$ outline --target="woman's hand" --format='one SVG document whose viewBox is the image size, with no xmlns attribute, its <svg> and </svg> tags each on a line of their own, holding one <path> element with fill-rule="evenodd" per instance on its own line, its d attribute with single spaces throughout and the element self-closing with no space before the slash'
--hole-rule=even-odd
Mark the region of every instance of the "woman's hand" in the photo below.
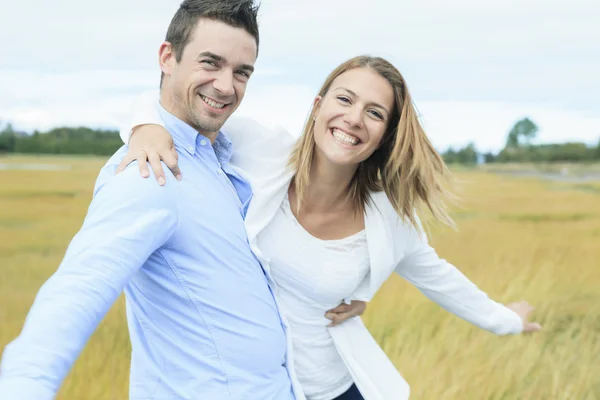
<svg viewBox="0 0 600 400">
<path fill-rule="evenodd" d="M 506 306 L 520 316 L 523 322 L 523 333 L 535 332 L 540 331 L 542 327 L 539 323 L 531 322 L 529 320 L 529 315 L 535 308 L 525 301 L 519 301 L 521 302 L 511 303 Z"/>
<path fill-rule="evenodd" d="M 137 126 L 132 132 L 128 146 L 129 150 L 121 162 L 116 172 L 122 172 L 132 161 L 137 160 L 140 174 L 143 178 L 149 177 L 149 172 L 147 162 L 148 161 L 152 168 L 156 179 L 161 186 L 165 184 L 166 180 L 161 163 L 161 159 L 164 162 L 178 180 L 181 180 L 182 176 L 178 166 L 178 157 L 172 137 L 166 129 L 161 126 L 152 124 Z"/>
<path fill-rule="evenodd" d="M 332 327 L 338 325 L 351 318 L 362 315 L 366 308 L 366 302 L 352 300 L 350 305 L 343 303 L 333 309 L 327 311 L 325 315 L 326 318 L 332 321 L 327 327 Z"/>
</svg>

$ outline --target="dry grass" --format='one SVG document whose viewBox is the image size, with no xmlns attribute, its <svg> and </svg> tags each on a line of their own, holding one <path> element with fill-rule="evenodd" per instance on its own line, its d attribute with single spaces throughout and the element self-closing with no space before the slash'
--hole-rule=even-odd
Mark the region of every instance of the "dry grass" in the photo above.
<svg viewBox="0 0 600 400">
<path fill-rule="evenodd" d="M 441 255 L 456 265 L 494 298 L 503 302 L 525 299 L 538 306 L 534 317 L 545 326 L 541 333 L 528 336 L 498 337 L 473 327 L 440 309 L 396 276 L 388 282 L 370 305 L 364 319 L 374 335 L 411 385 L 414 399 L 436 400 L 443 399 L 508 399 L 600 400 L 600 184 L 573 185 L 500 177 L 480 172 L 461 172 L 459 177 L 465 181 L 462 208 L 455 211 L 461 232 L 436 231 L 432 242 Z M 0 158 L 0 163 L 60 163 L 74 166 L 70 171 L 0 171 L 0 322 L 0 349 L 17 335 L 37 290 L 57 267 L 72 236 L 80 226 L 90 200 L 95 177 L 104 160 L 95 158 L 33 157 Z M 114 306 L 92 338 L 63 386 L 59 399 L 127 399 L 129 345 L 122 299 Z"/>
</svg>

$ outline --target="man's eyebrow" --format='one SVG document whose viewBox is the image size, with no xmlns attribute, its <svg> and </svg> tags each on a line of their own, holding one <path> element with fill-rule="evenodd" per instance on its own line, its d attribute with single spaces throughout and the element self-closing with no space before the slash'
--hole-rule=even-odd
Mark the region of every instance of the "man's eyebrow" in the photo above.
<svg viewBox="0 0 600 400">
<path fill-rule="evenodd" d="M 342 90 L 348 93 L 352 96 L 354 97 L 358 97 L 355 92 L 347 88 L 341 86 L 334 89 L 335 90 Z M 390 112 L 385 107 L 375 102 L 371 102 L 370 105 L 374 106 L 381 109 L 387 113 L 389 116 Z"/>
<path fill-rule="evenodd" d="M 220 62 L 226 61 L 224 57 L 218 55 L 208 51 L 207 51 L 200 53 L 198 56 L 198 58 L 205 57 L 207 57 Z"/>
<path fill-rule="evenodd" d="M 199 53 L 198 58 L 206 57 L 210 58 L 215 61 L 220 62 L 227 62 L 227 60 L 223 57 L 214 53 L 207 51 L 206 52 Z M 251 73 L 255 70 L 254 66 L 247 64 L 243 64 L 239 66 L 240 69 L 248 71 Z"/>
</svg>

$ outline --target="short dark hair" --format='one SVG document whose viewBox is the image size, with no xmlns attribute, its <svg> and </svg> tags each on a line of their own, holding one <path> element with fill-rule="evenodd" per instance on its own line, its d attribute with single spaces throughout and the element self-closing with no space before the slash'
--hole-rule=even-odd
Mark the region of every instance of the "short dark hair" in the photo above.
<svg viewBox="0 0 600 400">
<path fill-rule="evenodd" d="M 200 18 L 205 18 L 223 22 L 233 27 L 242 28 L 255 38 L 258 50 L 259 40 L 259 34 L 257 16 L 260 5 L 255 5 L 253 0 L 184 0 L 172 19 L 167 31 L 166 38 L 167 42 L 171 43 L 177 62 L 180 62 L 185 46 L 190 42 L 190 37 Z"/>
</svg>

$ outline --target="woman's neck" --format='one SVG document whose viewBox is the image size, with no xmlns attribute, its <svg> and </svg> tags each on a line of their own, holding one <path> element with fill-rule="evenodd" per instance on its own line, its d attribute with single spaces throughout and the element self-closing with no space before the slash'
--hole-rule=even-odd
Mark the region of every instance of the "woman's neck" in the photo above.
<svg viewBox="0 0 600 400">
<path fill-rule="evenodd" d="M 308 212 L 320 212 L 337 211 L 353 206 L 348 198 L 348 194 L 350 189 L 350 184 L 357 168 L 355 165 L 349 167 L 336 165 L 329 162 L 315 151 L 310 173 L 309 184 L 305 191 L 302 203 L 302 208 Z"/>
</svg>

